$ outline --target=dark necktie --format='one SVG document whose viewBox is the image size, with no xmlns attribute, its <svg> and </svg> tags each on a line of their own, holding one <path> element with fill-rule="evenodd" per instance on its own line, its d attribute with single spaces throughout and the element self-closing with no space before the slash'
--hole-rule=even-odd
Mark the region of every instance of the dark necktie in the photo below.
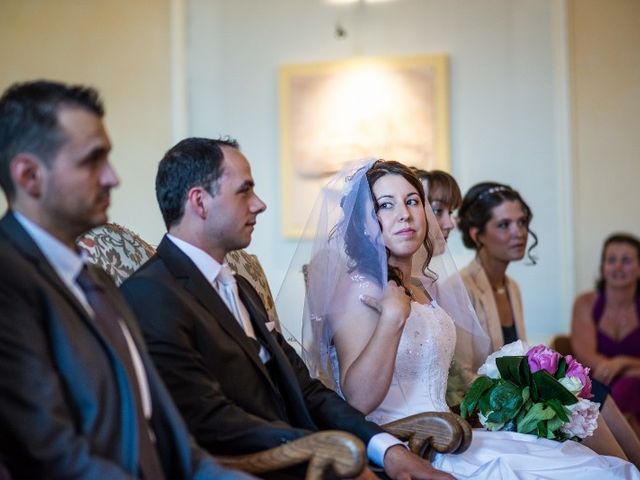
<svg viewBox="0 0 640 480">
<path fill-rule="evenodd" d="M 139 468 L 144 480 L 161 480 L 165 478 L 155 446 L 150 436 L 151 432 L 144 416 L 140 388 L 128 344 L 120 323 L 120 316 L 107 297 L 103 287 L 91 271 L 85 265 L 77 277 L 77 282 L 83 291 L 89 304 L 93 310 L 95 323 L 104 336 L 108 339 L 110 346 L 114 349 L 125 368 L 136 406 L 136 416 L 138 420 L 139 456 Z"/>
</svg>

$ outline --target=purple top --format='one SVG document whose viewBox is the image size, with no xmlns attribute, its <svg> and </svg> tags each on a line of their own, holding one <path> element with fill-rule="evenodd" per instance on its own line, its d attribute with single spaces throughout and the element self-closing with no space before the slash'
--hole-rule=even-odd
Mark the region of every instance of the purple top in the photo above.
<svg viewBox="0 0 640 480">
<path fill-rule="evenodd" d="M 619 341 L 615 341 L 599 329 L 597 329 L 597 348 L 598 352 L 608 357 L 612 357 L 618 355 L 625 355 L 629 356 L 640 357 L 640 325 Z M 604 293 L 600 293 L 597 298 L 592 311 L 592 316 L 597 327 L 602 317 L 605 309 L 606 301 Z M 640 295 L 635 297 L 636 313 L 640 319 Z"/>
</svg>

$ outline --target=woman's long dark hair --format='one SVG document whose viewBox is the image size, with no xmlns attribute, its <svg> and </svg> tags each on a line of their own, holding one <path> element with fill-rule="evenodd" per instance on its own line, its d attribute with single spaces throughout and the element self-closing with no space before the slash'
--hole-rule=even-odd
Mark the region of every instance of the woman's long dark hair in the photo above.
<svg viewBox="0 0 640 480">
<path fill-rule="evenodd" d="M 368 196 L 368 199 L 358 198 L 350 223 L 341 227 L 345 228 L 345 249 L 347 254 L 353 262 L 352 270 L 371 276 L 377 280 L 381 279 L 377 258 L 377 247 L 370 237 L 372 233 L 367 231 L 365 227 L 367 218 L 372 216 L 377 220 L 377 212 L 379 207 L 372 191 L 373 186 L 379 178 L 389 174 L 400 175 L 416 189 L 424 206 L 425 202 L 425 193 L 421 182 L 407 166 L 395 161 L 377 160 L 366 173 L 368 188 L 357 193 L 358 197 Z M 400 286 L 404 285 L 402 275 L 399 269 L 389 264 L 390 250 L 385 246 L 387 261 L 387 278 L 396 282 Z M 427 229 L 423 243 L 427 253 L 427 257 L 422 270 L 426 270 L 433 255 L 433 247 L 429 238 L 428 231 L 429 226 L 427 221 Z M 367 208 L 369 201 L 373 202 L 374 208 L 373 212 Z"/>
<path fill-rule="evenodd" d="M 596 283 L 596 288 L 598 292 L 603 293 L 606 286 L 606 282 L 603 275 L 603 266 L 604 266 L 606 250 L 609 245 L 613 243 L 625 243 L 635 248 L 637 253 L 638 259 L 640 262 L 640 240 L 636 237 L 630 234 L 624 233 L 615 233 L 608 236 L 603 245 L 601 253 L 600 272 L 600 277 Z M 640 295 L 640 279 L 637 280 L 635 295 Z"/>
<path fill-rule="evenodd" d="M 527 250 L 527 256 L 533 265 L 537 261 L 531 252 L 538 244 L 538 237 L 529 227 L 534 214 L 518 192 L 507 185 L 494 182 L 482 182 L 471 187 L 464 197 L 458 213 L 458 227 L 462 234 L 462 239 L 465 246 L 476 250 L 480 247 L 472 239 L 470 233 L 471 228 L 477 228 L 479 233 L 484 233 L 487 224 L 492 217 L 493 209 L 506 201 L 519 201 L 525 213 L 527 221 L 527 230 L 534 240 L 532 244 Z"/>
</svg>

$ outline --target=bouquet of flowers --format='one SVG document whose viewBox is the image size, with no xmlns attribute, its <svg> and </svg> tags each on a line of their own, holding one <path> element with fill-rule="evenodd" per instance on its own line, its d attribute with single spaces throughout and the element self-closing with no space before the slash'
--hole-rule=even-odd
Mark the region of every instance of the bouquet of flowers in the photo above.
<svg viewBox="0 0 640 480">
<path fill-rule="evenodd" d="M 507 345 L 490 355 L 478 371 L 479 376 L 472 384 L 461 404 L 461 416 L 466 417 L 477 412 L 480 423 L 488 430 L 506 430 L 532 434 L 542 437 L 562 441 L 569 439 L 582 439 L 593 434 L 599 412 L 599 404 L 591 401 L 591 381 L 588 375 L 590 369 L 584 367 L 570 355 L 563 357 L 557 352 L 543 345 L 530 348 L 520 340 Z"/>
</svg>

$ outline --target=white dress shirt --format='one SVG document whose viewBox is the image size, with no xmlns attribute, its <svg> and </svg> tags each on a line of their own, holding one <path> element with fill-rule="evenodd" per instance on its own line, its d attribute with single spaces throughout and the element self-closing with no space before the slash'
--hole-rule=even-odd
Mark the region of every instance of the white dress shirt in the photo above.
<svg viewBox="0 0 640 480">
<path fill-rule="evenodd" d="M 240 318 L 237 318 L 234 306 L 230 302 L 225 293 L 221 291 L 222 286 L 218 280 L 218 276 L 221 271 L 223 266 L 207 253 L 199 248 L 168 233 L 167 236 L 185 255 L 187 255 L 206 279 L 216 291 L 227 306 L 240 325 L 247 336 L 256 339 L 255 333 L 252 326 L 249 313 L 239 296 L 235 299 L 239 312 Z M 269 353 L 264 346 L 260 344 L 259 356 L 264 364 L 271 358 Z"/>
</svg>

